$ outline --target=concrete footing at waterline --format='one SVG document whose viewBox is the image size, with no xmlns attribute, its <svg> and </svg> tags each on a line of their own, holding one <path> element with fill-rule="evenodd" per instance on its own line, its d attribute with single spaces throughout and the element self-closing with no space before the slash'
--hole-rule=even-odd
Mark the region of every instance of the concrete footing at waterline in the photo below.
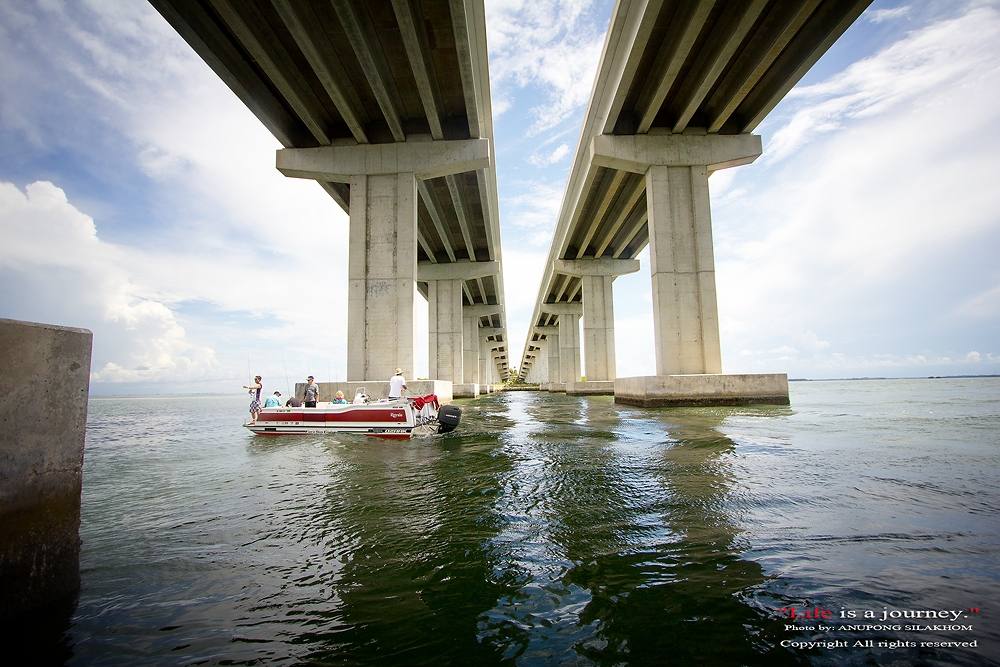
<svg viewBox="0 0 1000 667">
<path fill-rule="evenodd" d="M 92 343 L 91 331 L 0 318 L 0 361 L 6 385 L 0 395 L 0 516 L 0 619 L 15 619 L 28 612 L 72 605 L 79 588 L 79 536 L 82 475 Z"/>
<path fill-rule="evenodd" d="M 787 375 L 783 373 L 773 374 L 708 374 L 643 376 L 616 379 L 614 385 L 615 403 L 646 407 L 676 406 L 716 406 L 761 404 L 786 405 L 790 404 Z"/>
<path fill-rule="evenodd" d="M 318 400 L 322 402 L 327 401 L 332 401 L 337 391 L 342 391 L 348 402 L 352 401 L 357 389 L 364 388 L 370 400 L 379 400 L 387 397 L 389 386 L 387 378 L 378 380 L 327 382 L 318 382 L 319 392 Z M 431 394 L 436 394 L 441 404 L 450 403 L 454 398 L 453 385 L 452 381 L 438 380 L 408 380 L 406 394 L 410 396 L 421 396 Z M 304 394 L 306 383 L 295 383 L 295 395 L 301 398 Z"/>
<path fill-rule="evenodd" d="M 453 384 L 453 398 L 478 398 L 480 394 L 480 385 L 476 383 Z"/>
<path fill-rule="evenodd" d="M 613 395 L 615 392 L 615 385 L 614 381 L 581 381 L 583 382 L 566 383 L 565 392 L 569 395 Z"/>
</svg>

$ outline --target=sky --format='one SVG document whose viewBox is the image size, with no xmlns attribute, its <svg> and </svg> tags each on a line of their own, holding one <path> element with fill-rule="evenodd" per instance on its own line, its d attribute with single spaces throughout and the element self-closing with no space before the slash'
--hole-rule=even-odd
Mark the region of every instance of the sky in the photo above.
<svg viewBox="0 0 1000 667">
<path fill-rule="evenodd" d="M 285 389 L 309 373 L 322 380 L 345 377 L 347 217 L 315 183 L 284 177 L 273 168 L 277 141 L 149 5 L 139 0 L 0 4 L 0 317 L 90 328 L 94 333 L 92 393 L 101 394 L 237 391 L 251 373 L 264 375 L 266 387 Z M 763 136 L 764 153 L 754 164 L 718 172 L 710 178 L 724 372 L 786 372 L 792 377 L 917 376 L 1000 372 L 1000 171 L 1000 3 L 876 1 L 755 131 Z M 518 364 L 612 9 L 610 0 L 486 0 L 507 317 L 512 363 Z M 643 253 L 640 272 L 618 278 L 614 286 L 618 376 L 654 374 L 648 257 Z M 416 376 L 427 375 L 426 303 L 417 305 Z"/>
</svg>

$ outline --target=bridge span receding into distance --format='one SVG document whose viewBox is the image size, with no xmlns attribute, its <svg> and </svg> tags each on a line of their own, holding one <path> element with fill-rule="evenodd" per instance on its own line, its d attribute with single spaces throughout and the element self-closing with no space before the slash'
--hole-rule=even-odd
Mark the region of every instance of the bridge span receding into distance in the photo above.
<svg viewBox="0 0 1000 667">
<path fill-rule="evenodd" d="M 713 171 L 753 162 L 762 152 L 761 138 L 751 132 L 868 6 L 871 0 L 771 0 L 671 2 L 664 0 L 618 0 L 615 6 L 518 369 L 520 379 L 571 394 L 614 394 L 617 401 L 640 405 L 788 403 L 786 374 L 725 375 L 722 368 L 708 180 Z M 636 256 L 649 245 L 656 376 L 618 378 L 616 374 L 612 283 L 617 276 L 640 270 Z M 581 360 L 581 317 L 585 358 Z"/>
<path fill-rule="evenodd" d="M 276 166 L 285 176 L 316 180 L 349 215 L 348 382 L 382 382 L 397 367 L 414 372 L 413 308 L 416 288 L 429 301 L 429 390 L 471 397 L 510 377 L 484 7 L 483 0 L 374 0 L 370 2 L 275 0 L 149 0 L 166 19 L 284 146 L 276 155 Z M 577 394 L 615 393 L 617 400 L 639 404 L 788 402 L 785 374 L 724 375 L 722 368 L 708 181 L 714 170 L 751 163 L 762 153 L 761 139 L 751 132 L 866 8 L 871 0 L 697 0 L 617 0 L 518 369 L 518 378 L 538 382 L 546 389 Z M 640 268 L 636 257 L 649 245 L 656 376 L 618 379 L 615 365 L 613 280 Z"/>
<path fill-rule="evenodd" d="M 414 285 L 429 303 L 429 391 L 472 397 L 508 376 L 508 347 L 483 0 L 393 0 L 312 2 L 303 0 L 149 0 L 154 7 L 248 107 L 284 147 L 276 153 L 276 166 L 285 176 L 315 180 L 349 216 L 348 382 L 384 382 L 398 366 L 414 374 Z"/>
</svg>

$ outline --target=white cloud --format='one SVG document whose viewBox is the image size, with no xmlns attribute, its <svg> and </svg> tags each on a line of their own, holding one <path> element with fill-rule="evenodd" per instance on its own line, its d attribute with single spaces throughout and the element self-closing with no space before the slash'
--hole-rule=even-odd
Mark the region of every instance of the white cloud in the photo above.
<svg viewBox="0 0 1000 667">
<path fill-rule="evenodd" d="M 0 79 L 19 112 L 49 151 L 91 155 L 101 164 L 88 165 L 98 179 L 116 181 L 112 174 L 140 172 L 158 197 L 169 197 L 168 209 L 159 211 L 155 221 L 125 220 L 108 230 L 144 228 L 141 234 L 128 234 L 128 246 L 117 245 L 115 261 L 132 292 L 178 314 L 187 303 L 203 304 L 211 313 L 185 315 L 186 339 L 211 340 L 217 351 L 219 377 L 244 377 L 247 356 L 256 368 L 277 377 L 285 359 L 297 377 L 300 367 L 320 375 L 344 376 L 346 368 L 346 214 L 313 182 L 285 178 L 274 169 L 275 139 L 153 9 L 145 4 L 115 5 L 94 2 L 85 5 L 56 5 L 42 14 L 20 38 L 47 46 L 26 59 L 17 42 L 0 38 L 0 55 L 7 64 Z M 87 202 L 87 206 L 121 217 L 130 192 L 108 186 L 107 201 Z M 166 363 L 117 363 L 124 371 L 111 367 L 96 378 L 126 380 L 136 367 L 167 368 Z M 140 312 L 146 321 L 160 320 L 163 336 L 179 337 L 163 310 L 148 308 Z M 138 340 L 141 330 L 124 314 L 118 321 Z M 179 373 L 149 371 L 143 377 L 175 378 Z M 153 357 L 172 347 L 150 347 L 145 356 Z"/>
<path fill-rule="evenodd" d="M 529 157 L 529 162 L 537 166 L 547 166 L 555 164 L 565 159 L 569 153 L 570 149 L 568 144 L 562 143 L 550 152 L 542 153 L 536 152 Z"/>
<path fill-rule="evenodd" d="M 955 314 L 960 317 L 980 320 L 991 319 L 1000 319 L 1000 285 L 995 285 L 977 293 L 966 299 L 955 308 Z"/>
<path fill-rule="evenodd" d="M 520 185 L 525 187 L 519 194 L 505 197 L 504 224 L 518 229 L 529 245 L 535 247 L 547 247 L 551 242 L 553 232 L 560 208 L 563 195 L 562 185 L 538 181 Z M 516 244 L 506 243 L 505 247 Z"/>
<path fill-rule="evenodd" d="M 5 243 L 0 259 L 0 275 L 7 286 L 17 286 L 18 295 L 8 295 L 8 299 L 25 302 L 16 306 L 20 312 L 40 314 L 39 319 L 50 321 L 49 313 L 60 323 L 92 328 L 95 335 L 92 380 L 112 382 L 150 380 L 190 381 L 207 377 L 218 371 L 214 349 L 190 341 L 175 315 L 165 304 L 145 296 L 131 280 L 128 272 L 121 267 L 128 251 L 102 241 L 98 236 L 94 221 L 69 203 L 63 191 L 50 182 L 34 182 L 22 192 L 11 183 L 0 183 L 0 235 Z"/>
<path fill-rule="evenodd" d="M 877 24 L 901 18 L 909 15 L 911 11 L 911 5 L 903 5 L 903 6 L 892 8 L 865 11 L 864 17 L 872 23 Z"/>
<path fill-rule="evenodd" d="M 777 161 L 792 155 L 807 143 L 823 135 L 840 130 L 853 121 L 884 115 L 890 108 L 903 116 L 934 103 L 941 119 L 938 124 L 944 124 L 956 108 L 940 95 L 941 88 L 960 80 L 965 85 L 982 87 L 995 72 L 996 35 L 1000 33 L 1000 22 L 995 8 L 980 7 L 954 19 L 941 21 L 914 32 L 873 56 L 857 61 L 840 73 L 823 82 L 793 89 L 787 97 L 789 107 L 795 109 L 792 118 L 786 122 L 777 113 L 766 125 L 785 122 L 773 135 L 766 146 L 764 161 Z"/>
<path fill-rule="evenodd" d="M 592 18 L 594 3 L 590 0 L 492 0 L 486 4 L 488 38 L 490 53 L 491 85 L 501 99 L 508 97 L 510 88 L 538 87 L 545 100 L 529 109 L 533 120 L 528 135 L 536 135 L 561 123 L 588 102 L 606 27 L 594 25 Z"/>
</svg>

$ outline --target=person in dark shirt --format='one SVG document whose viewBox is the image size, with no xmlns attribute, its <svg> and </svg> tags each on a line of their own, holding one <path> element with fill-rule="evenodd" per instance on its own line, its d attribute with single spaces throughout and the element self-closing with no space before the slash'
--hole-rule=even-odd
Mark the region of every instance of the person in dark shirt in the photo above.
<svg viewBox="0 0 1000 667">
<path fill-rule="evenodd" d="M 296 397 L 292 395 L 286 402 L 285 407 L 302 407 L 302 401 Z"/>
<path fill-rule="evenodd" d="M 308 408 L 315 408 L 317 404 L 319 388 L 315 382 L 314 377 L 310 375 L 307 379 L 307 384 L 304 391 L 304 406 Z"/>
</svg>

